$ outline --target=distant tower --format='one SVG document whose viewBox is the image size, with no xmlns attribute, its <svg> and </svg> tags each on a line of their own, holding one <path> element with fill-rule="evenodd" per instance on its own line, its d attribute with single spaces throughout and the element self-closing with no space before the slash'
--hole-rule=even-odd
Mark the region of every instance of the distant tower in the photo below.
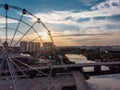
<svg viewBox="0 0 120 90">
<path fill-rule="evenodd" d="M 3 46 L 5 50 L 4 52 L 8 53 L 8 44 L 6 40 L 3 44 Z"/>
</svg>

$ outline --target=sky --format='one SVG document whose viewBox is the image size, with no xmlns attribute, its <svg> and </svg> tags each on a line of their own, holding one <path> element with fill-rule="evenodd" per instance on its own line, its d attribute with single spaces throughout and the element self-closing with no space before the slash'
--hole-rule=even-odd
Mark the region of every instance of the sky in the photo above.
<svg viewBox="0 0 120 90">
<path fill-rule="evenodd" d="M 51 32 L 54 42 L 56 46 L 97 46 L 116 45 L 120 45 L 120 0 L 0 0 L 0 4 L 7 4 L 23 8 L 32 13 L 36 16 L 40 18 L 42 22 L 44 22 Z M 5 35 L 2 33 L 5 33 L 5 29 L 3 30 L 2 28 L 5 27 L 5 18 L 2 16 L 5 16 L 5 11 L 2 6 L 1 8 L 0 6 L 0 26 L 1 30 L 0 31 L 1 36 L 0 38 L 5 39 Z M 39 33 L 44 41 L 49 41 L 47 38 L 49 37 L 44 33 L 45 29 L 37 24 L 35 28 Z M 20 18 L 21 11 L 19 10 L 9 9 L 8 11 L 8 15 L 12 17 L 19 18 Z M 31 26 L 34 22 L 36 18 L 31 17 L 31 15 L 25 15 L 23 19 L 23 20 L 27 21 Z M 16 28 L 18 22 L 17 20 L 9 19 L 8 22 L 8 26 L 11 28 Z M 25 33 L 27 29 L 28 31 L 29 26 L 25 25 L 21 23 L 19 28 L 20 32 Z M 33 31 L 31 29 L 31 33 L 30 31 L 27 36 L 30 37 L 30 41 L 33 37 L 37 37 Z M 9 31 L 8 35 L 11 39 L 14 32 L 14 30 L 9 30 Z M 15 38 L 16 39 L 20 38 L 22 35 L 17 34 Z"/>
</svg>

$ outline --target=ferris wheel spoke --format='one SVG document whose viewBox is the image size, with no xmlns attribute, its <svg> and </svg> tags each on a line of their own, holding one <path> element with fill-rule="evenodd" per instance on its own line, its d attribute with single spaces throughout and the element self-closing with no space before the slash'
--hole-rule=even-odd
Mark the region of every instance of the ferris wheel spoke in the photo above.
<svg viewBox="0 0 120 90">
<path fill-rule="evenodd" d="M 41 38 L 41 37 L 36 29 L 29 24 L 22 20 L 21 20 L 23 23 L 31 27 L 32 30 L 33 28 L 33 31 L 37 34 L 39 39 L 40 39 L 41 43 L 43 43 L 43 42 Z M 40 22 L 39 19 L 39 17 L 37 21 L 39 23 Z M 37 40 L 35 39 L 33 40 L 28 40 L 31 41 Z"/>
<path fill-rule="evenodd" d="M 24 34 L 15 44 L 14 46 L 16 46 L 25 36 L 32 28 L 37 22 L 35 22 Z"/>
<path fill-rule="evenodd" d="M 21 31 L 17 30 L 17 32 L 23 35 L 25 34 Z M 30 41 L 29 37 L 27 35 L 24 37 L 26 37 L 28 41 Z M 7 28 L 10 30 L 14 30 L 15 31 L 17 29 L 11 28 Z M 0 40 L 1 44 L 3 44 L 1 38 Z M 12 42 L 16 42 L 14 39 Z M 4 29 L 6 28 L 1 28 Z"/>
<path fill-rule="evenodd" d="M 50 75 L 45 73 L 41 71 L 40 71 L 33 67 L 25 63 L 20 61 L 21 60 L 15 59 L 14 60 L 16 61 L 29 68 L 29 69 L 37 71 L 39 74 L 42 74 L 46 76 L 48 76 Z"/>
<path fill-rule="evenodd" d="M 39 36 L 35 38 L 31 40 L 29 41 L 32 42 L 39 38 Z"/>
<path fill-rule="evenodd" d="M 12 60 L 12 63 L 21 71 L 23 75 L 25 75 L 26 78 L 30 81 L 33 86 L 35 85 L 33 81 L 33 80 L 30 79 L 27 74 L 25 74 L 23 70 L 13 61 L 15 60 Z"/>
<path fill-rule="evenodd" d="M 42 44 L 43 42 L 41 38 L 41 37 L 37 31 L 34 27 L 31 27 L 32 26 L 21 19 L 11 17 L 7 17 L 14 20 L 20 21 L 26 25 L 32 28 L 30 29 L 34 29 L 33 30 L 38 36 Z M 17 30 L 19 32 L 23 34 L 23 32 Z M 11 45 L 13 41 L 11 41 L 10 45 Z M 3 17 L 5 17 L 4 15 Z M 17 29 L 13 29 L 15 30 Z M 29 41 L 31 41 L 30 39 Z M 38 22 L 38 21 L 37 20 L 37 22 Z M 13 40 L 13 39 L 12 38 L 12 40 Z"/>
<path fill-rule="evenodd" d="M 8 56 L 6 55 L 7 64 L 9 69 L 12 80 L 14 87 L 15 90 L 25 90 L 21 85 L 19 79 L 19 77 L 15 69 Z"/>
<path fill-rule="evenodd" d="M 3 69 L 5 62 L 5 60 L 2 60 L 0 64 L 0 75 L 1 77 L 1 73 Z"/>
<path fill-rule="evenodd" d="M 43 43 L 42 39 L 41 38 L 41 37 L 37 31 L 33 28 L 34 32 L 37 34 L 39 39 L 40 39 L 41 43 Z M 35 40 L 38 38 L 34 39 Z"/>
<path fill-rule="evenodd" d="M 18 30 L 16 31 L 20 33 L 23 35 L 24 35 L 24 33 Z M 30 40 L 29 38 L 26 34 L 25 38 L 26 36 L 27 40 L 31 41 Z M 16 29 L 10 28 L 7 29 L 15 30 Z M 15 40 L 12 41 L 17 42 Z"/>
<path fill-rule="evenodd" d="M 15 36 L 17 32 L 21 22 L 22 22 L 23 15 L 26 14 L 26 10 L 24 8 L 22 11 L 22 15 L 21 15 L 18 23 L 15 31 L 11 42 L 10 45 L 11 47 L 12 41 L 13 41 Z"/>
<path fill-rule="evenodd" d="M 7 23 L 8 13 L 9 7 L 6 3 L 4 7 L 5 11 L 6 23 L 6 42 L 8 37 L 7 34 L 8 32 L 7 31 L 8 21 Z"/>
<path fill-rule="evenodd" d="M 16 84 L 14 75 L 12 69 L 8 60 L 7 61 L 8 65 L 11 76 L 14 87 L 15 90 L 17 90 L 17 85 Z"/>
<path fill-rule="evenodd" d="M 10 47 L 14 39 L 19 27 L 22 19 L 23 18 L 23 14 L 22 14 L 19 21 L 15 30 L 14 34 L 10 43 Z"/>
</svg>

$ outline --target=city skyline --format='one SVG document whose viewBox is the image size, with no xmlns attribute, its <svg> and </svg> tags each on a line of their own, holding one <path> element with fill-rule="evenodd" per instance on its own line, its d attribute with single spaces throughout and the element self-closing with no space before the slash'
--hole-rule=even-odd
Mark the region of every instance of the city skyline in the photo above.
<svg viewBox="0 0 120 90">
<path fill-rule="evenodd" d="M 3 0 L 5 1 L 0 1 L 0 4 L 4 4 L 6 3 L 12 5 L 13 5 L 24 8 L 29 11 L 31 12 L 42 20 L 51 31 L 54 41 L 56 46 L 93 46 L 120 45 L 120 9 L 120 0 L 74 0 L 67 0 L 63 1 L 59 0 L 30 0 L 32 1 L 26 0 L 19 0 L 21 1 L 13 0 Z M 5 20 L 0 16 L 0 20 L 2 21 L 0 24 L 0 28 L 4 27 Z M 40 33 L 42 28 L 40 26 L 39 29 L 40 27 L 39 34 L 41 34 L 43 38 L 47 38 L 47 35 L 44 33 Z M 10 25 L 13 27 L 15 26 L 13 25 L 12 24 L 18 23 L 14 20 L 9 20 Z M 29 16 L 25 16 L 27 17 L 29 22 L 31 23 L 35 20 Z M 19 16 L 19 12 L 16 11 L 16 14 L 11 13 L 9 13 L 15 17 Z M 21 28 L 23 31 L 24 32 L 24 28 Z M 0 11 L 0 15 L 1 15 L 2 11 Z M 3 33 L 2 30 L 0 33 Z M 16 38 L 19 37 L 18 35 Z M 45 39 L 44 39 L 45 41 L 47 40 Z M 32 31 L 30 34 L 31 35 Z"/>
</svg>

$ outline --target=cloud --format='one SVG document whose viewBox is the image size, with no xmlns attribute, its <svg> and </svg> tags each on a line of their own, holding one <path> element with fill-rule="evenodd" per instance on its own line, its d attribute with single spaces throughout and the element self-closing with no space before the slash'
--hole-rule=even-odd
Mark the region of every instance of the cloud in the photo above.
<svg viewBox="0 0 120 90">
<path fill-rule="evenodd" d="M 0 25 L 0 29 L 5 27 L 6 26 Z"/>
<path fill-rule="evenodd" d="M 109 31 L 111 32 L 110 29 L 112 28 L 108 29 L 107 30 L 108 26 L 114 26 L 115 24 L 115 28 L 117 25 L 119 29 L 120 27 L 118 26 L 120 26 L 119 22 L 108 20 L 110 19 L 103 19 L 103 18 L 98 20 L 94 18 L 99 17 L 108 17 L 113 16 L 120 15 L 120 9 L 119 11 L 120 6 L 120 2 L 117 1 L 119 0 L 108 0 L 104 2 L 102 2 L 90 8 L 92 9 L 88 11 L 84 11 L 74 12 L 74 10 L 68 11 L 53 11 L 45 13 L 40 13 L 34 14 L 39 17 L 40 17 L 43 22 L 51 25 L 57 25 L 56 24 L 58 25 L 75 26 L 79 29 L 79 33 L 84 34 L 96 34 L 105 33 Z M 84 19 L 89 19 L 86 21 L 84 21 Z M 54 26 L 56 27 L 58 26 Z"/>
<path fill-rule="evenodd" d="M 120 31 L 116 31 L 118 32 L 114 32 L 110 35 L 101 35 L 97 36 L 99 35 L 95 36 L 91 36 L 82 38 L 77 38 L 71 41 L 77 44 L 75 45 L 120 45 L 120 35 L 119 37 Z"/>
<path fill-rule="evenodd" d="M 93 36 L 106 35 L 112 35 L 109 33 L 105 33 L 101 34 L 68 34 L 64 35 L 66 34 L 58 35 L 52 36 L 55 37 L 71 37 L 76 36 L 74 37 L 79 36 Z"/>
<path fill-rule="evenodd" d="M 66 43 L 62 43 L 63 46 L 65 44 L 69 42 L 70 45 L 110 45 L 118 45 L 116 44 L 120 45 L 120 40 L 119 42 L 120 37 L 118 33 L 120 32 L 120 26 L 119 22 L 115 20 L 113 21 L 105 17 L 110 17 L 115 16 L 113 17 L 120 15 L 120 1 L 118 0 L 107 0 L 102 2 L 97 4 L 97 5 L 91 7 L 90 10 L 84 11 L 79 11 L 75 12 L 74 10 L 66 11 L 56 11 L 44 12 L 34 14 L 38 17 L 40 17 L 43 22 L 48 24 L 49 25 L 53 25 L 53 27 L 57 27 L 56 31 L 62 31 L 55 34 L 53 34 L 55 41 L 56 42 L 60 44 L 60 41 L 62 42 L 65 41 Z M 77 30 L 73 29 L 73 28 L 70 30 L 63 26 L 74 26 L 78 28 Z M 100 17 L 104 17 L 103 18 L 97 19 L 95 19 Z M 62 40 L 57 39 L 59 38 L 62 37 Z M 111 28 L 108 26 L 112 26 Z M 60 25 L 59 27 L 57 26 Z M 34 20 L 33 18 L 32 20 Z M 55 32 L 54 30 L 53 32 Z M 86 19 L 88 20 L 85 20 Z M 63 27 L 60 27 L 61 26 Z M 118 28 L 115 28 L 116 27 Z M 57 30 L 58 29 L 60 30 Z"/>
<path fill-rule="evenodd" d="M 120 14 L 120 9 L 119 11 L 120 7 L 120 3 L 119 0 L 107 0 L 107 1 L 100 3 L 92 7 L 91 6 L 91 10 L 87 11 L 74 12 L 73 10 L 69 11 L 54 11 L 46 13 L 37 13 L 36 16 L 40 17 L 42 21 L 48 23 L 63 24 L 78 24 L 77 20 L 85 18 L 91 18 L 100 17 L 104 17 L 118 15 Z"/>
<path fill-rule="evenodd" d="M 66 26 L 74 26 L 78 28 L 79 32 L 79 33 L 84 34 L 91 34 L 106 33 L 107 30 L 107 32 L 111 30 L 109 29 L 107 29 L 109 25 L 110 26 L 114 26 L 115 24 L 115 27 L 118 26 L 118 29 L 120 25 L 119 22 L 108 20 L 110 19 L 98 19 L 100 20 L 94 19 L 92 18 L 87 21 L 82 21 L 81 19 L 81 22 L 78 22 L 78 21 L 80 18 L 76 16 L 77 18 L 77 19 L 72 17 L 72 16 L 70 15 L 74 13 L 71 11 L 56 11 L 46 14 L 45 13 L 43 14 L 44 13 L 37 15 L 42 18 L 41 19 L 41 20 L 46 23 L 53 25 L 56 27 L 58 27 L 54 25 L 58 24 L 56 25 L 63 25 L 63 28 L 66 24 Z M 63 29 L 62 31 L 67 29 L 64 28 Z M 61 29 L 59 28 L 58 28 L 59 30 Z M 74 30 L 73 28 L 72 32 Z"/>
<path fill-rule="evenodd" d="M 94 5 L 93 4 L 97 1 L 95 0 L 78 0 L 79 2 L 84 4 L 88 6 Z"/>
<path fill-rule="evenodd" d="M 6 19 L 5 17 L 1 16 L 0 17 L 0 24 L 2 24 L 6 23 Z M 7 23 L 17 23 L 18 21 L 13 19 L 7 18 L 8 22 Z"/>
<path fill-rule="evenodd" d="M 93 34 L 76 34 L 75 31 L 73 35 L 73 32 L 69 32 L 67 31 L 63 32 L 59 32 L 52 34 L 53 38 L 55 41 L 56 45 L 61 45 L 61 44 L 65 46 L 66 46 L 66 44 L 69 46 L 73 46 L 71 45 L 75 46 L 78 45 L 76 46 L 83 45 L 87 46 L 100 45 L 120 45 L 120 38 L 119 34 L 120 36 L 120 32 L 119 30 L 113 31 L 113 30 L 110 32 L 103 33 Z M 55 36 L 57 37 L 54 37 Z M 67 43 L 64 43 L 65 42 Z"/>
<path fill-rule="evenodd" d="M 91 8 L 93 10 L 99 10 L 113 7 L 117 7 L 120 8 L 120 0 L 107 0 L 104 2 L 102 2 L 96 5 Z"/>
</svg>

